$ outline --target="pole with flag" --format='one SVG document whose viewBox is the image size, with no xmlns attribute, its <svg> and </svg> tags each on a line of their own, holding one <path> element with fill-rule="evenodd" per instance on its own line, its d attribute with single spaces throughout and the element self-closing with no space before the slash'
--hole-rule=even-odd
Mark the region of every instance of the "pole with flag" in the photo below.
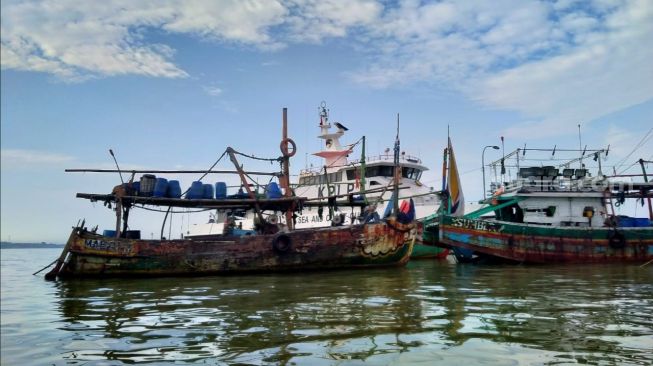
<svg viewBox="0 0 653 366">
<path fill-rule="evenodd" d="M 398 189 L 400 173 L 399 160 L 400 149 L 399 128 L 399 112 L 397 115 L 397 130 L 395 143 L 394 148 L 394 165 L 395 171 L 394 171 L 393 194 L 393 215 L 396 216 L 399 208 L 399 204 Z"/>
<path fill-rule="evenodd" d="M 448 147 L 447 149 L 449 157 L 449 164 L 447 184 L 447 188 L 449 200 L 448 205 L 448 213 L 453 216 L 462 216 L 464 213 L 464 198 L 462 190 L 461 183 L 454 153 L 450 137 L 448 139 Z"/>
</svg>

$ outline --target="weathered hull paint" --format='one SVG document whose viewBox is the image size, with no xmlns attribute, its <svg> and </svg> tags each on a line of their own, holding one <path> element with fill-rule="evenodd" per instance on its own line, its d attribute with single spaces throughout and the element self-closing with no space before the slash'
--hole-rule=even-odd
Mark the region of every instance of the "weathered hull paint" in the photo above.
<svg viewBox="0 0 653 366">
<path fill-rule="evenodd" d="M 440 242 L 451 247 L 472 250 L 478 254 L 524 263 L 580 263 L 645 262 L 653 259 L 653 228 L 617 228 L 618 235 L 615 240 L 615 229 L 606 227 L 595 228 L 565 227 L 545 227 L 496 221 L 476 220 L 459 217 L 444 216 L 441 220 L 439 230 Z"/>
<path fill-rule="evenodd" d="M 424 224 L 418 221 L 417 226 L 417 233 L 414 247 L 411 255 L 411 259 L 444 259 L 449 254 L 449 250 L 438 246 L 438 237 L 431 232 L 424 229 Z"/>
<path fill-rule="evenodd" d="M 404 265 L 408 260 L 412 251 L 416 232 L 413 225 L 403 225 L 393 221 L 392 225 L 384 223 L 316 229 L 298 230 L 283 234 L 289 239 L 290 245 L 286 248 L 273 245 L 275 237 L 281 233 L 273 235 L 258 235 L 199 240 L 139 240 L 107 237 L 76 229 L 71 238 L 70 254 L 59 276 L 64 277 L 200 275 L 257 272 L 328 269 L 376 266 Z"/>
</svg>

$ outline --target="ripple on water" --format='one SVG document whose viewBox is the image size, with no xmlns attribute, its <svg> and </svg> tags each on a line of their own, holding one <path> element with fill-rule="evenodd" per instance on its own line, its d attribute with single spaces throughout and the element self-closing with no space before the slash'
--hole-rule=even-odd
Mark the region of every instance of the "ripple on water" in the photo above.
<svg viewBox="0 0 653 366">
<path fill-rule="evenodd" d="M 26 274 L 36 271 L 29 266 L 35 261 L 5 261 L 3 250 L 2 303 L 2 364 L 129 364 L 139 362 L 166 363 L 179 362 L 219 364 L 300 364 L 317 365 L 456 364 L 527 365 L 584 363 L 599 364 L 651 364 L 653 360 L 653 271 L 629 266 L 589 266 L 581 267 L 471 266 L 429 261 L 411 262 L 408 268 L 270 275 L 188 278 L 181 281 L 166 279 L 132 279 L 73 281 L 50 283 Z"/>
</svg>

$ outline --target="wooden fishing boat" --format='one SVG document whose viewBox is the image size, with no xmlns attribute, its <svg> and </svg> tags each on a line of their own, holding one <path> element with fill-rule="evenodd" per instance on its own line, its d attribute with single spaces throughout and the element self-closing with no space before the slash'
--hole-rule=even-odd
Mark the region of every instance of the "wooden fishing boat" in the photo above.
<svg viewBox="0 0 653 366">
<path fill-rule="evenodd" d="M 650 206 L 653 184 L 649 184 L 644 170 L 644 183 L 618 182 L 603 175 L 600 168 L 601 154 L 607 154 L 607 150 L 591 150 L 599 164 L 598 175 L 592 178 L 586 168 L 573 169 L 569 167 L 575 160 L 562 165 L 562 172 L 555 166 L 535 167 L 520 167 L 516 180 L 500 185 L 491 198 L 484 201 L 486 206 L 477 211 L 458 216 L 441 215 L 439 225 L 439 238 L 442 245 L 454 249 L 455 253 L 468 260 L 498 260 L 522 263 L 552 264 L 557 263 L 606 263 L 623 262 L 643 263 L 653 260 L 653 228 L 651 224 L 653 213 Z M 651 218 L 634 219 L 616 216 L 613 201 L 623 203 L 626 198 L 648 199 Z M 523 165 L 523 152 L 518 151 L 505 157 L 520 156 Z M 503 159 L 496 164 L 504 164 Z"/>
<path fill-rule="evenodd" d="M 111 276 L 126 276 L 199 275 L 249 272 L 303 270 L 334 269 L 406 264 L 410 256 L 414 239 L 413 225 L 402 224 L 393 219 L 382 222 L 371 224 L 313 229 L 300 229 L 288 232 L 235 236 L 225 235 L 202 239 L 158 240 L 142 240 L 108 237 L 90 232 L 81 227 L 74 228 L 68 241 L 69 251 L 68 258 L 58 275 L 62 277 Z"/>
<path fill-rule="evenodd" d="M 286 135 L 286 112 L 284 108 L 282 156 L 271 160 L 282 162 L 282 170 L 277 176 L 284 191 L 283 196 L 262 198 L 253 191 L 247 178 L 253 172 L 244 172 L 235 155 L 246 155 L 229 148 L 225 151 L 233 163 L 247 193 L 245 197 L 230 199 L 165 197 L 141 196 L 132 187 L 133 173 L 129 183 L 124 183 L 114 188 L 111 194 L 78 193 L 76 197 L 104 203 L 116 210 L 116 230 L 101 234 L 97 233 L 97 228 L 89 230 L 81 223 L 74 227 L 54 269 L 46 275 L 45 279 L 100 276 L 155 276 L 223 274 L 274 271 L 295 271 L 404 265 L 410 258 L 416 235 L 414 216 L 408 217 L 399 210 L 397 197 L 389 204 L 390 215 L 382 219 L 376 216 L 356 224 L 334 223 L 331 227 L 295 228 L 295 213 L 306 207 L 322 205 L 307 198 L 294 196 L 289 184 L 289 158 L 294 155 L 294 143 Z M 163 237 L 163 225 L 160 239 L 145 240 L 128 229 L 129 210 L 141 206 L 156 206 L 170 209 L 176 207 L 223 210 L 230 212 L 237 210 L 252 210 L 256 221 L 254 230 L 240 230 L 231 223 L 220 234 L 200 235 L 172 240 Z M 394 179 L 394 198 L 398 196 L 398 179 Z M 278 220 L 277 212 L 285 213 L 285 221 Z M 395 154 L 398 156 L 398 139 Z"/>
<path fill-rule="evenodd" d="M 482 259 L 501 259 L 521 263 L 600 263 L 631 262 L 644 263 L 653 259 L 653 231 L 650 227 L 634 228 L 600 227 L 546 227 L 529 224 L 487 220 L 469 219 L 462 217 L 443 216 L 440 225 L 440 241 L 452 247 L 471 250 Z"/>
</svg>

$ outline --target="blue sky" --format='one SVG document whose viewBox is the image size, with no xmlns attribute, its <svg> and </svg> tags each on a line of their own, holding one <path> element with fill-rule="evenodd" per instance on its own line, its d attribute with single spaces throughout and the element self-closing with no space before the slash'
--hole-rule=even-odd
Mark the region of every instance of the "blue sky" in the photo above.
<svg viewBox="0 0 653 366">
<path fill-rule="evenodd" d="M 382 2 L 370 0 L 214 1 L 59 1 L 3 1 L 1 33 L 1 240 L 64 242 L 70 228 L 80 217 L 105 229 L 112 225 L 112 213 L 104 207 L 73 198 L 76 192 L 109 192 L 119 181 L 118 175 L 66 174 L 64 168 L 87 167 L 112 168 L 108 148 L 113 149 L 122 168 L 168 168 L 201 169 L 210 166 L 228 145 L 261 156 L 277 156 L 282 107 L 289 107 L 290 134 L 299 145 L 292 172 L 319 160 L 306 155 L 318 150 L 317 106 L 326 100 L 333 119 L 350 127 L 349 142 L 366 134 L 370 155 L 392 145 L 396 113 L 401 115 L 403 148 L 410 154 L 420 155 L 431 171 L 422 179 L 435 187 L 449 124 L 467 200 L 481 198 L 480 154 L 484 145 L 500 143 L 499 136 L 506 136 L 506 152 L 517 147 L 577 147 L 579 122 L 584 144 L 596 147 L 611 145 L 611 154 L 603 164 L 620 172 L 638 173 L 638 165 L 626 170 L 637 158 L 653 159 L 653 68 L 653 3 L 647 0 L 553 1 L 412 1 Z M 158 233 L 159 215 L 134 214 L 133 225 Z M 499 157 L 498 152 L 487 150 L 486 161 Z M 271 166 L 246 162 L 251 169 Z M 183 225 L 180 216 L 172 227 Z M 182 177 L 186 184 L 194 177 Z"/>
</svg>

